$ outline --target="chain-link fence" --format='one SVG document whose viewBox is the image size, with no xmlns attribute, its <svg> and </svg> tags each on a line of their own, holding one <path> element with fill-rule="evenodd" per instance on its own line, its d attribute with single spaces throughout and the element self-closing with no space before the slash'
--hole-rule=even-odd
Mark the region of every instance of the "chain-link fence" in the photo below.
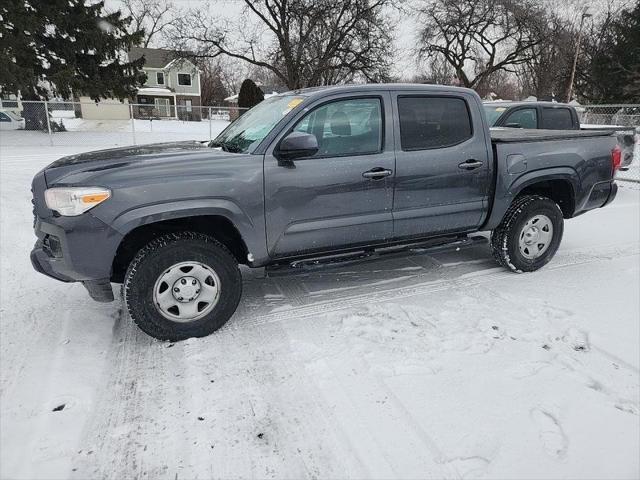
<svg viewBox="0 0 640 480">
<path fill-rule="evenodd" d="M 158 142 L 186 140 L 212 140 L 231 121 L 238 117 L 243 109 L 223 106 L 196 106 L 190 101 L 176 101 L 170 97 L 158 98 L 149 103 L 143 104 L 104 102 L 39 102 L 23 101 L 0 108 L 0 147 L 23 147 L 58 146 L 82 148 L 86 150 Z M 583 128 L 606 128 L 615 132 L 623 149 L 623 168 L 617 177 L 624 180 L 640 181 L 640 104 L 619 104 L 615 105 L 592 105 L 576 106 Z"/>
<path fill-rule="evenodd" d="M 616 133 L 619 143 L 622 148 L 622 168 L 616 176 L 621 180 L 626 180 L 640 182 L 640 104 L 613 104 L 609 105 L 593 105 L 575 106 L 581 121 L 581 127 L 585 129 L 594 128 L 603 128 L 610 129 Z"/>
<path fill-rule="evenodd" d="M 168 98 L 148 104 L 141 104 L 105 102 L 40 102 L 22 101 L 13 108 L 3 108 L 0 112 L 0 146 L 5 147 L 36 146 L 53 146 L 110 147 L 183 140 L 211 140 L 244 110 L 236 107 L 200 106 L 171 103 Z"/>
</svg>

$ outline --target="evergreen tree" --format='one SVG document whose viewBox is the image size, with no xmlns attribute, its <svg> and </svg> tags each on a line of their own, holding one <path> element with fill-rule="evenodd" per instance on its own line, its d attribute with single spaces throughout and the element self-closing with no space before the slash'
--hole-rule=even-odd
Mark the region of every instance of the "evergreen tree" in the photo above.
<svg viewBox="0 0 640 480">
<path fill-rule="evenodd" d="M 251 108 L 259 103 L 264 99 L 264 95 L 261 89 L 250 79 L 245 79 L 241 85 L 238 97 L 238 106 L 241 108 Z"/>
<path fill-rule="evenodd" d="M 584 48 L 585 55 L 579 73 L 578 90 L 586 100 L 601 103 L 640 103 L 640 0 L 638 0 L 632 9 L 623 9 L 608 17 L 602 24 L 597 26 L 594 33 L 586 37 Z"/>
<path fill-rule="evenodd" d="M 110 97 L 122 99 L 133 95 L 137 86 L 144 82 L 145 76 L 141 69 L 145 58 L 130 62 L 126 59 L 125 52 L 142 41 L 144 34 L 142 30 L 129 34 L 126 29 L 131 20 L 118 11 L 111 13 L 104 11 L 104 1 L 92 2 L 85 0 L 2 0 L 0 7 L 0 87 L 4 93 L 20 93 L 24 100 L 36 100 L 45 98 L 51 94 L 69 98 L 72 94 L 84 94 L 96 100 Z"/>
</svg>

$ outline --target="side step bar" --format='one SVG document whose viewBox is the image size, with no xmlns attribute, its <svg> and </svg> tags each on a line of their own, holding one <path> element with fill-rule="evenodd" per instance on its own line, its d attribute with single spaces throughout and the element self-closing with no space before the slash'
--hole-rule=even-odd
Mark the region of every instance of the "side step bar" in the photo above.
<svg viewBox="0 0 640 480">
<path fill-rule="evenodd" d="M 271 265 L 265 268 L 266 275 L 270 277 L 282 276 L 335 267 L 341 267 L 381 258 L 403 257 L 412 254 L 429 254 L 466 248 L 488 243 L 485 236 L 465 236 L 463 237 L 448 237 L 419 242 L 387 247 L 373 248 L 338 254 L 305 258 L 287 263 Z"/>
</svg>

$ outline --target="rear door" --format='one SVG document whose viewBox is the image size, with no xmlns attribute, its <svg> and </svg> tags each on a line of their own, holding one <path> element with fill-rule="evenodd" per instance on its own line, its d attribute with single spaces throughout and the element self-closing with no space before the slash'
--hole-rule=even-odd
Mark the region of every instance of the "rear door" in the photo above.
<svg viewBox="0 0 640 480">
<path fill-rule="evenodd" d="M 295 119 L 270 146 L 265 155 L 264 168 L 267 245 L 271 257 L 294 256 L 308 252 L 338 250 L 346 247 L 379 242 L 391 238 L 393 229 L 392 209 L 395 162 L 390 99 L 388 92 L 380 91 L 318 100 Z M 280 165 L 274 153 L 279 141 L 291 131 L 299 131 L 315 135 L 319 145 L 319 151 L 311 157 L 297 159 L 290 165 Z"/>
<path fill-rule="evenodd" d="M 421 95 L 411 93 L 394 92 L 393 99 L 396 134 L 396 171 L 393 213 L 394 219 L 394 238 L 419 237 L 474 229 L 480 225 L 484 210 L 487 206 L 492 154 L 487 148 L 488 143 L 480 109 L 473 96 L 464 93 L 456 94 Z"/>
</svg>

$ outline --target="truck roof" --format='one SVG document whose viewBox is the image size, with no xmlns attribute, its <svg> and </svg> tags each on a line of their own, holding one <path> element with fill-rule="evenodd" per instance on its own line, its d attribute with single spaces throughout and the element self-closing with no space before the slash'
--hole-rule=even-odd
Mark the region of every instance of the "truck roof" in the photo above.
<svg viewBox="0 0 640 480">
<path fill-rule="evenodd" d="M 495 101 L 483 101 L 483 104 L 489 106 L 506 106 L 510 107 L 523 106 L 535 106 L 558 107 L 566 107 L 575 108 L 574 106 L 566 103 L 553 102 L 549 101 L 514 101 L 499 100 Z"/>
<path fill-rule="evenodd" d="M 327 86 L 312 87 L 294 90 L 282 93 L 281 95 L 298 95 L 310 97 L 323 97 L 334 93 L 343 92 L 361 92 L 387 90 L 414 92 L 454 92 L 458 93 L 463 92 L 470 93 L 477 95 L 475 91 L 471 89 L 460 87 L 431 84 L 391 83 L 382 83 L 380 84 L 355 84 Z"/>
</svg>

